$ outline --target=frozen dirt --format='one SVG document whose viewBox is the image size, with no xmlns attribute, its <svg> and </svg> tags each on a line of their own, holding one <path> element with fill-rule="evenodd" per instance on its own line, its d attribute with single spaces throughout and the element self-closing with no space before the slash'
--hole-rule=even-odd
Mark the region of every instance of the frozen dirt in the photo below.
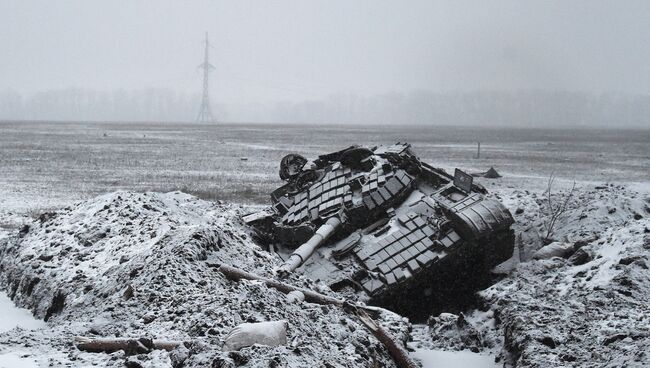
<svg viewBox="0 0 650 368">
<path fill-rule="evenodd" d="M 47 321 L 47 326 L 36 331 L 12 330 L 0 334 L 0 354 L 25 350 L 26 358 L 35 359 L 40 366 L 88 366 L 199 367 L 309 367 L 313 366 L 344 367 L 379 365 L 392 366 L 390 358 L 383 347 L 355 318 L 337 307 L 288 302 L 286 296 L 257 282 L 235 282 L 227 279 L 209 265 L 216 263 L 233 265 L 267 277 L 278 262 L 251 241 L 239 220 L 241 208 L 203 201 L 182 193 L 147 193 L 115 192 L 42 215 L 32 223 L 0 241 L 0 283 L 15 303 L 32 311 L 37 318 Z M 71 342 L 77 335 L 95 337 L 144 337 L 189 342 L 171 352 L 156 350 L 147 354 L 99 353 L 80 352 Z M 222 351 L 223 338 L 237 325 L 246 323 L 288 320 L 287 344 L 274 347 L 255 345 L 236 351 Z M 407 341 L 409 324 L 406 319 L 386 311 L 376 317 L 402 344 Z M 288 282 L 329 294 L 327 287 L 306 279 L 295 277 Z"/>
<path fill-rule="evenodd" d="M 47 320 L 45 326 L 34 330 L 16 329 L 0 332 L 0 357 L 3 363 L 17 361 L 18 366 L 61 366 L 226 367 L 390 367 L 394 365 L 383 348 L 355 319 L 335 307 L 289 303 L 285 295 L 254 282 L 233 283 L 214 270 L 210 263 L 232 264 L 267 277 L 279 261 L 255 245 L 237 217 L 244 211 L 240 206 L 215 204 L 181 193 L 149 193 L 115 192 L 47 213 L 32 220 L 19 218 L 20 230 L 0 231 L 0 285 L 17 305 L 28 309 L 40 320 Z M 506 178 L 485 182 L 493 195 L 503 201 L 516 218 L 517 247 L 515 256 L 495 274 L 494 285 L 479 293 L 479 304 L 459 315 L 447 313 L 431 317 L 425 325 L 411 326 L 408 321 L 387 311 L 379 316 L 380 323 L 413 349 L 412 357 L 421 359 L 424 367 L 464 366 L 569 367 L 644 367 L 650 365 L 650 257 L 650 191 L 647 185 L 579 182 L 566 212 L 561 216 L 548 241 L 544 241 L 547 203 L 543 186 L 520 179 Z M 102 337 L 155 337 L 192 342 L 170 353 L 163 351 L 132 355 L 79 352 L 71 343 L 75 335 Z M 287 345 L 272 347 L 258 345 L 233 352 L 221 351 L 222 340 L 238 323 L 288 320 Z M 289 282 L 334 295 L 326 286 L 306 278 L 293 277 Z M 559 182 L 555 191 L 558 199 L 568 192 L 571 182 Z"/>
<path fill-rule="evenodd" d="M 461 315 L 444 314 L 431 317 L 426 326 L 415 326 L 413 334 L 419 348 L 474 351 L 494 354 L 502 364 L 519 367 L 648 367 L 650 362 L 650 275 L 648 268 L 650 256 L 650 192 L 647 186 L 633 185 L 578 183 L 577 189 L 569 202 L 567 211 L 561 216 L 548 241 L 544 241 L 547 201 L 543 190 L 531 190 L 505 186 L 492 191 L 493 195 L 499 198 L 510 208 L 516 219 L 517 249 L 512 260 L 500 270 L 499 280 L 491 287 L 479 293 L 480 306 Z M 566 182 L 556 188 L 557 200 L 568 192 Z"/>
</svg>

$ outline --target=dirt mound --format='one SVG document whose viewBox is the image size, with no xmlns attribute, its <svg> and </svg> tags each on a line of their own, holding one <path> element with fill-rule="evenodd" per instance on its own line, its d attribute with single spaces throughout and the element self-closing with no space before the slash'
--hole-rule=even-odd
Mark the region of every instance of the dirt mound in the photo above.
<svg viewBox="0 0 650 368">
<path fill-rule="evenodd" d="M 213 204 L 179 192 L 165 194 L 118 192 L 109 194 L 42 216 L 26 229 L 0 241 L 0 283 L 17 304 L 31 309 L 35 315 L 48 321 L 48 329 L 38 331 L 11 331 L 0 335 L 1 344 L 20 344 L 34 347 L 42 363 L 75 366 L 94 363 L 103 366 L 124 366 L 126 361 L 136 361 L 143 366 L 161 367 L 230 366 L 346 367 L 371 366 L 375 361 L 384 366 L 392 366 L 392 362 L 382 346 L 356 320 L 335 307 L 289 303 L 285 295 L 254 282 L 231 282 L 208 265 L 212 262 L 233 265 L 268 277 L 277 260 L 253 243 L 239 221 L 240 207 Z M 159 351 L 127 357 L 121 352 L 110 354 L 92 354 L 78 351 L 70 342 L 74 335 L 144 337 L 193 341 L 189 348 L 181 347 L 170 353 Z M 289 323 L 287 346 L 272 347 L 256 345 L 236 352 L 221 352 L 222 339 L 239 323 L 287 319 Z M 381 315 L 382 323 L 396 336 L 406 340 L 408 323 L 396 315 L 386 312 Z M 290 282 L 326 293 L 330 292 L 322 286 L 306 279 L 294 279 Z"/>
<path fill-rule="evenodd" d="M 644 219 L 620 229 L 612 228 L 602 233 L 602 241 L 596 241 L 580 249 L 589 248 L 589 258 L 578 262 L 577 256 L 567 259 L 558 257 L 522 263 L 514 276 L 502 281 L 482 293 L 484 303 L 488 305 L 501 322 L 504 335 L 504 352 L 507 358 L 520 367 L 558 366 L 565 365 L 577 366 L 646 367 L 650 362 L 650 356 L 646 352 L 650 350 L 650 273 L 647 268 L 650 257 L 650 220 Z"/>
<path fill-rule="evenodd" d="M 443 316 L 432 319 L 424 331 L 431 335 L 431 345 L 438 348 L 490 351 L 508 366 L 525 367 L 569 366 L 574 367 L 647 367 L 650 363 L 650 286 L 650 198 L 648 191 L 637 191 L 621 186 L 595 186 L 582 184 L 566 214 L 560 219 L 554 232 L 555 242 L 545 246 L 539 235 L 543 230 L 544 196 L 518 189 L 497 191 L 517 219 L 517 231 L 519 235 L 519 259 L 513 259 L 512 271 L 501 280 L 486 290 L 479 293 L 482 309 L 469 312 L 464 316 Z"/>
</svg>

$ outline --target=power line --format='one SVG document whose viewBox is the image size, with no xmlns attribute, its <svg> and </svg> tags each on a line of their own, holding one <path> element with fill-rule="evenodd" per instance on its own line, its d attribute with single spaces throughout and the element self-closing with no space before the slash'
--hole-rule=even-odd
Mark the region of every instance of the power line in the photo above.
<svg viewBox="0 0 650 368">
<path fill-rule="evenodd" d="M 201 105 L 200 107 L 198 116 L 196 120 L 201 123 L 211 123 L 216 122 L 212 114 L 209 93 L 209 72 L 216 68 L 209 63 L 209 50 L 210 46 L 208 38 L 208 34 L 206 31 L 205 37 L 205 41 L 204 62 L 200 64 L 198 68 L 203 70 L 203 88 Z"/>
</svg>

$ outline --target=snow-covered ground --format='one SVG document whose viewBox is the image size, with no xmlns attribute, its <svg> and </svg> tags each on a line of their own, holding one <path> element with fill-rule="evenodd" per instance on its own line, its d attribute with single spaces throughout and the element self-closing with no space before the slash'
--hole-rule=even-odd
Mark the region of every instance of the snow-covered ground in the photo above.
<svg viewBox="0 0 650 368">
<path fill-rule="evenodd" d="M 387 354 L 357 321 L 335 308 L 290 303 L 280 294 L 254 282 L 232 283 L 208 266 L 208 262 L 229 263 L 266 276 L 277 260 L 256 246 L 238 219 L 242 207 L 204 202 L 184 193 L 148 193 L 116 192 L 78 203 L 34 219 L 11 217 L 23 230 L 0 233 L 0 284 L 18 304 L 30 309 L 39 319 L 49 319 L 39 330 L 17 329 L 0 332 L 0 365 L 28 366 L 35 361 L 41 366 L 97 364 L 116 367 L 132 361 L 144 367 L 177 367 L 180 360 L 188 366 L 259 366 L 272 359 L 278 366 L 299 367 L 325 362 L 334 367 L 369 366 L 376 359 L 389 368 L 392 364 Z M 426 324 L 414 326 L 388 312 L 379 321 L 402 341 L 409 339 L 413 358 L 421 359 L 424 367 L 545 367 L 568 366 L 642 367 L 650 365 L 650 266 L 650 188 L 646 185 L 581 182 L 551 236 L 551 245 L 543 241 L 546 201 L 540 180 L 513 177 L 484 182 L 490 191 L 510 209 L 516 218 L 517 248 L 515 257 L 495 277 L 494 285 L 480 293 L 480 303 L 462 314 L 432 316 Z M 128 357 L 124 353 L 96 354 L 80 352 L 69 343 L 74 335 L 103 336 L 146 336 L 198 341 L 192 348 L 170 353 L 160 351 Z M 222 338 L 238 323 L 281 319 L 289 321 L 288 346 L 244 348 L 235 355 L 219 351 Z M 289 281 L 330 294 L 323 284 L 296 276 Z M 569 182 L 558 182 L 557 194 L 567 193 Z M 10 302 L 0 298 L 0 304 L 21 315 Z"/>
<path fill-rule="evenodd" d="M 26 353 L 19 350 L 14 350 L 6 352 L 0 352 L 0 368 L 39 368 L 39 364 L 35 358 L 28 356 L 32 353 Z"/>
<path fill-rule="evenodd" d="M 204 258 L 243 266 L 262 274 L 274 263 L 252 243 L 237 221 L 238 206 L 221 206 L 181 194 L 110 193 L 122 189 L 135 191 L 184 189 L 203 198 L 260 203 L 280 184 L 277 174 L 278 160 L 290 150 L 314 157 L 333 148 L 370 141 L 389 143 L 402 139 L 413 143 L 423 161 L 449 170 L 484 171 L 493 165 L 504 177 L 497 180 L 477 179 L 516 215 L 517 255 L 501 268 L 493 286 L 480 294 L 481 303 L 459 315 L 433 316 L 426 325 L 415 326 L 408 334 L 408 322 L 386 317 L 382 322 L 414 348 L 413 357 L 423 359 L 424 367 L 488 367 L 515 364 L 521 367 L 588 366 L 650 366 L 649 349 L 650 223 L 648 131 L 546 131 L 384 127 L 353 129 L 347 126 L 335 128 L 292 127 L 291 132 L 276 126 L 201 126 L 146 124 L 61 124 L 37 123 L 0 124 L 0 154 L 3 172 L 0 182 L 0 288 L 42 320 L 49 314 L 47 326 L 26 317 L 26 312 L 0 296 L 0 367 L 62 366 L 122 366 L 126 361 L 152 367 L 169 367 L 184 356 L 188 366 L 253 366 L 262 361 L 280 366 L 310 366 L 309 356 L 326 357 L 317 363 L 340 367 L 372 366 L 373 358 L 390 367 L 390 359 L 358 323 L 336 310 L 308 305 L 287 305 L 283 296 L 253 283 L 230 284 L 203 263 Z M 94 354 L 78 352 L 69 342 L 75 333 L 96 336 L 139 335 L 197 339 L 203 342 L 179 354 L 156 352 L 128 357 L 123 354 Z M 280 349 L 250 348 L 232 356 L 218 351 L 219 340 L 238 322 L 288 317 L 290 345 Z M 552 245 L 562 252 L 541 252 L 546 182 L 551 171 L 566 179 L 557 181 L 557 190 L 566 191 L 575 176 L 579 181 L 577 194 L 567 215 L 558 222 Z M 59 292 L 66 297 L 61 310 L 53 302 Z M 474 159 L 476 141 L 482 141 L 481 160 Z M 307 287 L 322 288 L 311 280 L 292 280 Z M 57 212 L 57 216 L 40 216 L 44 212 Z"/>
<path fill-rule="evenodd" d="M 494 361 L 494 356 L 468 351 L 454 351 L 419 349 L 413 349 L 411 356 L 422 363 L 422 368 L 462 368 L 466 367 L 479 368 L 497 368 L 501 367 Z M 36 319 L 29 310 L 16 307 L 4 292 L 0 292 L 0 333 L 8 331 L 17 327 L 26 330 L 32 330 L 45 327 L 45 323 L 41 320 Z M 35 368 L 39 367 L 38 361 L 34 356 L 35 352 L 31 350 L 12 349 L 0 349 L 0 368 Z"/>
<path fill-rule="evenodd" d="M 22 331 L 37 330 L 46 326 L 45 322 L 34 317 L 31 312 L 27 309 L 17 307 L 4 291 L 0 291 L 0 334 L 14 330 L 18 333 Z M 34 356 L 35 352 L 13 344 L 2 344 L 0 347 L 0 368 L 35 368 L 39 367 Z M 5 231 L 0 230 L 0 239 L 5 237 L 9 234 Z"/>
<path fill-rule="evenodd" d="M 33 330 L 45 327 L 45 323 L 41 320 L 36 319 L 29 310 L 16 307 L 4 292 L 0 292 L 0 333 L 6 332 L 16 328 L 24 330 Z M 0 346 L 0 368 L 36 368 L 38 365 L 33 357 L 34 352 L 28 350 L 17 348 L 14 346 Z"/>
<path fill-rule="evenodd" d="M 496 363 L 495 364 L 494 357 L 469 351 L 453 351 L 437 350 L 417 349 L 410 355 L 421 362 L 423 368 L 498 368 L 503 366 Z"/>
<path fill-rule="evenodd" d="M 499 268 L 499 278 L 493 286 L 479 293 L 479 305 L 461 315 L 444 314 L 432 317 L 426 325 L 416 325 L 412 331 L 413 347 L 420 349 L 455 351 L 474 351 L 496 357 L 500 365 L 523 367 L 544 367 L 569 366 L 644 367 L 650 365 L 650 357 L 645 353 L 650 345 L 650 279 L 650 188 L 646 183 L 623 184 L 579 182 L 565 214 L 560 217 L 551 236 L 553 242 L 546 247 L 543 240 L 547 203 L 544 184 L 516 178 L 505 178 L 486 182 L 492 194 L 503 202 L 515 216 L 517 240 L 514 257 Z M 573 182 L 565 180 L 556 184 L 556 199 L 561 199 Z"/>
<path fill-rule="evenodd" d="M 0 345 L 22 351 L 26 345 L 39 352 L 38 363 L 43 366 L 98 364 L 102 366 L 121 367 L 127 364 L 149 367 L 200 367 L 205 366 L 230 367 L 235 365 L 266 366 L 273 360 L 277 366 L 301 367 L 325 364 L 332 366 L 367 366 L 373 361 L 390 366 L 390 356 L 356 318 L 337 307 L 306 303 L 300 304 L 289 302 L 285 295 L 256 282 L 233 282 L 210 266 L 214 263 L 229 264 L 268 277 L 278 261 L 253 243 L 239 220 L 241 207 L 206 202 L 182 193 L 148 193 L 116 192 L 97 197 L 42 216 L 21 233 L 16 232 L 0 241 L 0 283 L 17 304 L 28 307 L 38 318 L 48 320 L 46 328 L 38 331 L 11 330 L 0 334 Z M 70 343 L 76 335 L 102 337 L 147 337 L 191 342 L 171 352 L 157 350 L 147 354 L 128 355 L 124 353 L 100 354 L 81 352 Z M 222 351 L 223 340 L 235 326 L 245 323 L 288 320 L 287 345 L 272 347 L 259 345 L 234 351 Z M 386 311 L 375 317 L 400 341 L 407 341 L 409 324 L 405 319 Z M 331 294 L 324 285 L 294 275 L 288 282 Z"/>
<path fill-rule="evenodd" d="M 11 299 L 8 298 L 5 292 L 0 292 L 0 317 L 0 333 L 14 329 L 12 328 L 19 327 L 25 329 L 37 329 L 45 326 L 45 323 L 41 320 L 36 319 L 29 310 L 16 307 Z"/>
</svg>

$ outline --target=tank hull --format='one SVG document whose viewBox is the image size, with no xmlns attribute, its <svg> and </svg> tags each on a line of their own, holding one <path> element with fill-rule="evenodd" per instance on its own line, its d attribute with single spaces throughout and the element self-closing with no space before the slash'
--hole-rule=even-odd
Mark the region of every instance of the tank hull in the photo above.
<svg viewBox="0 0 650 368">
<path fill-rule="evenodd" d="M 471 302 L 475 289 L 489 285 L 489 269 L 511 257 L 515 239 L 511 229 L 513 219 L 509 211 L 498 201 L 486 198 L 487 190 L 473 182 L 472 177 L 457 169 L 454 176 L 420 161 L 408 144 L 399 143 L 393 146 L 368 148 L 354 147 L 321 156 L 310 165 L 302 156 L 293 154 L 285 157 L 280 171 L 287 184 L 272 193 L 272 205 L 264 215 L 252 214 L 243 219 L 256 230 L 260 239 L 281 253 L 289 254 L 296 247 L 306 242 L 314 255 L 310 258 L 291 256 L 293 264 L 283 267 L 292 270 L 304 263 L 298 270 L 329 283 L 334 288 L 352 287 L 371 304 L 386 307 L 409 316 L 425 316 L 447 304 L 460 305 L 466 300 Z M 335 232 L 326 238 L 317 236 L 319 227 L 334 220 L 338 225 Z"/>
</svg>

